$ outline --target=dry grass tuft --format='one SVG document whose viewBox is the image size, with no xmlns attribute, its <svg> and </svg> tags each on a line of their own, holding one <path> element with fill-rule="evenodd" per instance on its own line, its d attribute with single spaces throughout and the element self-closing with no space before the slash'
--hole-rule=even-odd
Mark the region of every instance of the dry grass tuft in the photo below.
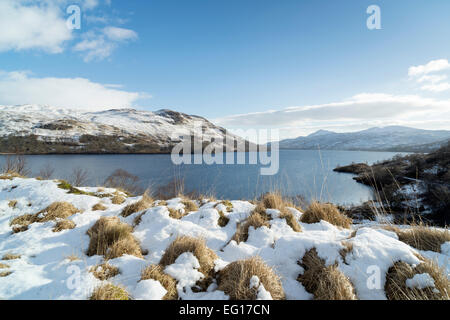
<svg viewBox="0 0 450 320">
<path fill-rule="evenodd" d="M 164 268 L 160 265 L 151 265 L 143 270 L 141 280 L 147 280 L 152 279 L 160 282 L 161 284 L 167 291 L 166 295 L 163 298 L 163 300 L 178 300 L 178 294 L 176 286 L 176 280 L 170 276 L 164 273 Z"/>
<path fill-rule="evenodd" d="M 257 229 L 264 226 L 268 228 L 270 228 L 269 220 L 269 216 L 260 214 L 260 213 L 253 212 L 247 219 L 244 223 L 238 225 L 236 229 L 236 233 L 233 236 L 231 240 L 233 240 L 237 242 L 237 243 L 244 242 L 248 240 L 248 232 L 250 227 Z"/>
<path fill-rule="evenodd" d="M 286 223 L 296 232 L 301 232 L 302 230 L 295 217 L 293 213 L 286 208 L 280 212 L 280 218 L 285 219 Z"/>
<path fill-rule="evenodd" d="M 218 258 L 216 254 L 210 249 L 206 245 L 205 241 L 201 239 L 185 236 L 181 236 L 174 240 L 169 246 L 166 250 L 160 261 L 160 265 L 164 267 L 173 264 L 178 257 L 182 254 L 186 252 L 190 252 L 194 254 L 198 260 L 200 265 L 199 271 L 207 277 L 213 272 L 215 266 L 214 261 Z"/>
<path fill-rule="evenodd" d="M 118 268 L 114 266 L 112 266 L 107 263 L 103 263 L 103 264 L 92 267 L 90 270 L 96 278 L 102 281 L 104 281 L 109 279 L 119 274 L 120 273 Z"/>
<path fill-rule="evenodd" d="M 250 280 L 253 276 L 257 276 L 264 287 L 271 295 L 274 300 L 280 300 L 285 299 L 285 294 L 280 279 L 277 274 L 258 257 L 254 257 L 249 259 L 232 262 L 219 272 L 218 289 L 225 292 L 233 300 L 255 300 L 257 296 L 257 288 L 250 288 Z"/>
<path fill-rule="evenodd" d="M 58 219 L 66 219 L 71 216 L 79 212 L 79 210 L 70 203 L 66 202 L 54 202 L 49 206 L 45 209 L 37 213 L 37 215 L 38 215 L 46 213 L 44 217 L 41 219 L 39 219 L 39 222 L 43 222 L 54 221 Z"/>
<path fill-rule="evenodd" d="M 10 202 L 9 200 L 8 206 L 11 208 L 16 208 L 18 201 L 16 200 L 11 200 Z"/>
<path fill-rule="evenodd" d="M 111 199 L 112 204 L 119 205 L 125 202 L 126 201 L 125 197 L 121 195 L 120 195 L 117 191 Z"/>
<path fill-rule="evenodd" d="M 228 225 L 230 219 L 221 211 L 217 212 L 219 213 L 218 225 L 221 227 L 226 227 L 224 226 Z"/>
<path fill-rule="evenodd" d="M 4 272 L 0 272 L 0 278 L 9 276 L 10 275 L 14 272 L 10 271 L 2 271 Z"/>
<path fill-rule="evenodd" d="M 446 275 L 445 270 L 439 268 L 437 264 L 429 260 L 422 258 L 423 262 L 417 266 L 413 267 L 406 263 L 402 262 L 396 262 L 388 271 L 386 278 L 385 290 L 387 298 L 390 300 L 450 300 L 450 282 Z M 435 288 L 428 287 L 423 289 L 415 288 L 411 288 L 407 286 L 406 281 L 418 274 L 422 274 L 427 272 L 433 279 L 435 284 Z"/>
<path fill-rule="evenodd" d="M 5 269 L 10 268 L 10 266 L 6 264 L 0 263 L 0 269 Z"/>
<path fill-rule="evenodd" d="M 127 217 L 137 212 L 140 212 L 145 210 L 149 208 L 153 205 L 154 201 L 152 198 L 145 193 L 142 197 L 142 199 L 137 202 L 134 203 L 126 206 L 123 210 L 121 214 L 123 217 Z"/>
<path fill-rule="evenodd" d="M 446 242 L 450 241 L 450 234 L 449 230 L 440 230 L 430 227 L 423 225 L 415 225 L 408 229 L 402 230 L 394 227 L 388 228 L 384 228 L 398 234 L 399 240 L 419 250 L 432 251 L 440 253 L 442 244 Z"/>
<path fill-rule="evenodd" d="M 122 223 L 118 217 L 102 217 L 89 229 L 87 233 L 90 237 L 89 247 L 87 253 L 88 256 L 99 255 L 104 255 L 107 259 L 111 259 L 119 257 L 125 254 L 133 255 L 142 258 L 142 251 L 136 239 L 132 235 L 132 227 L 126 223 Z"/>
<path fill-rule="evenodd" d="M 184 217 L 186 215 L 179 210 L 177 210 L 170 208 L 168 208 L 169 212 L 169 216 L 174 219 L 178 219 L 178 220 Z"/>
<path fill-rule="evenodd" d="M 109 284 L 106 284 L 96 288 L 90 298 L 90 300 L 130 300 L 130 297 L 128 293 L 125 289 L 115 285 L 111 284 L 107 283 Z"/>
<path fill-rule="evenodd" d="M 326 203 L 312 202 L 301 218 L 301 221 L 305 223 L 317 223 L 323 220 L 328 222 L 336 226 L 346 228 L 350 228 L 352 224 L 352 220 L 340 212 L 337 207 L 332 204 Z"/>
<path fill-rule="evenodd" d="M 77 226 L 76 225 L 73 221 L 66 219 L 58 221 L 52 231 L 55 232 L 60 232 L 64 230 L 68 230 L 73 229 Z"/>
<path fill-rule="evenodd" d="M 183 200 L 182 202 L 185 208 L 185 214 L 187 214 L 191 212 L 194 212 L 199 210 L 198 206 L 191 200 Z"/>
<path fill-rule="evenodd" d="M 339 251 L 340 255 L 345 263 L 346 263 L 346 258 L 347 254 L 348 254 L 353 251 L 353 243 L 351 242 L 346 241 L 342 241 L 341 243 L 343 246 L 343 248 Z"/>
<path fill-rule="evenodd" d="M 22 258 L 21 257 L 21 255 L 11 254 L 12 253 L 8 253 L 4 255 L 2 259 L 4 261 L 14 260 Z"/>
<path fill-rule="evenodd" d="M 316 249 L 312 249 L 305 253 L 305 254 L 300 265 L 304 268 L 304 273 L 298 277 L 298 281 L 302 283 L 306 290 L 314 295 L 315 300 L 356 300 L 355 292 L 352 284 L 348 278 L 337 268 L 337 265 L 326 266 L 324 261 L 318 255 Z"/>
<path fill-rule="evenodd" d="M 92 207 L 92 211 L 105 211 L 107 208 L 104 204 L 100 203 L 98 203 Z"/>
</svg>

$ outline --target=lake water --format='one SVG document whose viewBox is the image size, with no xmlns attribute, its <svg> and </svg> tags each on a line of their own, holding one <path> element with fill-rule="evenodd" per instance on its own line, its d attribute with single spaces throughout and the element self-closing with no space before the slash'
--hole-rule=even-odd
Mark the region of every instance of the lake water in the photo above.
<svg viewBox="0 0 450 320">
<path fill-rule="evenodd" d="M 113 171 L 120 168 L 140 177 L 140 184 L 144 187 L 149 186 L 153 189 L 165 185 L 175 178 L 184 178 L 186 193 L 194 190 L 207 194 L 215 194 L 217 198 L 228 199 L 252 199 L 267 191 L 280 190 L 288 196 L 302 195 L 308 200 L 315 199 L 342 204 L 356 204 L 374 198 L 371 189 L 355 182 L 350 174 L 336 173 L 332 171 L 336 166 L 349 164 L 353 162 L 366 162 L 370 164 L 377 161 L 389 159 L 399 153 L 385 152 L 288 150 L 280 150 L 280 168 L 278 174 L 271 176 L 260 176 L 260 165 L 174 165 L 171 160 L 170 155 L 46 155 L 26 156 L 29 165 L 34 175 L 38 175 L 41 168 L 48 164 L 55 168 L 54 178 L 69 179 L 73 168 L 83 168 L 89 171 L 89 186 L 100 186 Z M 0 162 L 3 163 L 4 157 L 0 155 Z"/>
</svg>

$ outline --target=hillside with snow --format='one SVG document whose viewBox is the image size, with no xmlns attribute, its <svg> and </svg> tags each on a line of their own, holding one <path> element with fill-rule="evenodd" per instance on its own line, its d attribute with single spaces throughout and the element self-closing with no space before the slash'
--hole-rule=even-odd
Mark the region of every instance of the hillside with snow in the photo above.
<svg viewBox="0 0 450 320">
<path fill-rule="evenodd" d="M 332 150 L 353 150 L 376 151 L 418 152 L 428 152 L 436 149 L 445 144 L 450 138 L 450 131 L 442 130 L 426 130 L 397 126 L 390 126 L 381 128 L 373 128 L 357 132 L 343 133 L 338 133 L 324 130 L 320 130 L 306 137 L 299 137 L 295 139 L 288 139 L 280 141 L 280 149 L 300 149 L 309 150 L 313 149 Z"/>
<path fill-rule="evenodd" d="M 184 137 L 196 136 L 198 139 L 222 141 L 227 137 L 242 143 L 242 139 L 229 133 L 224 129 L 213 124 L 204 118 L 168 110 L 161 110 L 154 112 L 142 111 L 131 109 L 117 109 L 95 112 L 88 112 L 35 105 L 25 105 L 21 106 L 0 106 L 0 152 L 7 153 L 21 152 L 26 154 L 65 153 L 168 153 Z"/>
<path fill-rule="evenodd" d="M 311 221 L 307 211 L 292 207 L 266 208 L 269 204 L 242 201 L 190 200 L 182 197 L 163 201 L 140 197 L 127 197 L 124 193 L 105 188 L 71 188 L 60 182 L 3 176 L 0 180 L 0 299 L 240 299 L 382 299 L 411 298 L 448 299 L 450 270 L 450 241 L 447 231 L 431 228 L 427 230 L 447 238 L 433 247 L 423 248 L 406 240 L 405 235 L 415 231 L 409 226 L 392 226 L 381 220 L 354 222 L 338 215 L 318 221 Z"/>
</svg>

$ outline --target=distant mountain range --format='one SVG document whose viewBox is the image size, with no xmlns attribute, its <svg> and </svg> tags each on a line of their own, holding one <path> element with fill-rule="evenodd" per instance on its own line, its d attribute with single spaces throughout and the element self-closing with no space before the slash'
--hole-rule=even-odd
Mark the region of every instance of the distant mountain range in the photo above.
<svg viewBox="0 0 450 320">
<path fill-rule="evenodd" d="M 300 137 L 293 139 L 288 139 L 280 141 L 280 149 L 299 149 L 308 150 L 312 149 L 333 150 L 350 150 L 373 151 L 419 152 L 429 152 L 437 149 L 450 140 L 450 131 L 442 130 L 425 130 L 399 126 L 387 126 L 389 127 L 378 128 L 378 127 L 356 132 L 342 133 L 338 133 L 324 130 L 320 130 L 306 137 Z"/>
<path fill-rule="evenodd" d="M 154 112 L 142 111 L 131 109 L 117 109 L 95 112 L 85 112 L 38 105 L 24 105 L 22 106 L 0 106 L 0 153 L 48 154 L 77 153 L 169 153 L 175 145 L 181 141 L 181 137 L 198 136 L 202 135 L 203 139 L 221 141 L 228 137 L 239 142 L 246 141 L 230 133 L 225 129 L 215 125 L 204 118 L 177 112 L 167 109 Z"/>
</svg>

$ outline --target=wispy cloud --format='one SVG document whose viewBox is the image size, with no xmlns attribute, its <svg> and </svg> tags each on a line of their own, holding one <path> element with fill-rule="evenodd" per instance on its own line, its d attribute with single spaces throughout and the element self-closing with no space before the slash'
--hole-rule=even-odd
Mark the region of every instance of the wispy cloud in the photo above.
<svg viewBox="0 0 450 320">
<path fill-rule="evenodd" d="M 141 98 L 148 98 L 148 95 L 135 92 L 130 92 L 123 90 L 118 90 L 122 87 L 116 85 L 96 83 L 84 78 L 62 78 L 48 77 L 44 78 L 34 77 L 31 73 L 22 71 L 8 72 L 0 71 L 0 104 L 5 105 L 36 104 L 40 104 L 66 108 L 98 110 L 129 107 L 133 107 L 135 102 Z"/>
<path fill-rule="evenodd" d="M 133 30 L 110 25 L 102 29 L 85 29 L 82 25 L 81 36 L 81 41 L 75 33 L 66 25 L 66 7 L 74 2 L 70 0 L 0 0 L 0 52 L 12 51 L 38 50 L 52 54 L 59 54 L 72 47 L 76 52 L 82 52 L 84 61 L 100 60 L 109 57 L 119 45 L 138 38 L 137 33 Z M 88 15 L 87 12 L 92 12 L 102 4 L 109 6 L 111 1 L 103 0 L 79 0 L 74 3 L 81 5 L 82 12 L 91 23 L 113 23 L 107 19 L 95 19 L 96 15 Z"/>
<path fill-rule="evenodd" d="M 420 86 L 421 90 L 437 93 L 446 91 L 450 90 L 450 83 L 445 81 L 448 77 L 444 72 L 450 71 L 450 64 L 447 59 L 440 59 L 431 61 L 424 65 L 414 66 L 410 67 L 408 73 L 411 80 L 423 85 Z"/>
</svg>

